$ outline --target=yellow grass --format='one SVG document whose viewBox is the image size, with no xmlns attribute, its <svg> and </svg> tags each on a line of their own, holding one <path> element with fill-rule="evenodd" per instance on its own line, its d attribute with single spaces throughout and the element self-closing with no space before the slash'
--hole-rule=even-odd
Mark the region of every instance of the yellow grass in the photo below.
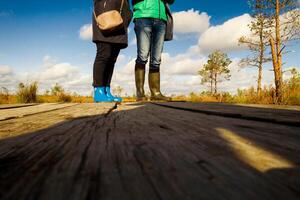
<svg viewBox="0 0 300 200">
<path fill-rule="evenodd" d="M 238 90 L 236 95 L 232 95 L 229 93 L 220 93 L 216 95 L 212 95 L 208 92 L 196 93 L 191 93 L 188 95 L 172 95 L 172 100 L 175 101 L 202 102 L 216 102 L 229 103 L 252 104 L 276 104 L 275 93 L 275 88 L 271 86 L 265 86 L 259 95 L 253 87 L 243 90 Z M 51 95 L 37 95 L 37 86 L 35 81 L 34 83 L 26 85 L 22 84 L 19 85 L 19 89 L 16 95 L 10 95 L 7 90 L 0 90 L 0 104 L 30 103 L 46 103 L 63 102 L 86 103 L 93 103 L 93 97 L 89 96 L 89 97 L 77 95 L 71 95 L 68 93 L 64 92 L 63 88 L 56 92 Z M 283 87 L 284 94 L 283 97 L 283 105 L 300 105 L 300 77 L 294 77 L 284 82 Z M 135 102 L 135 97 L 133 96 L 131 97 L 123 97 L 123 102 Z M 58 84 L 56 87 L 60 87 Z"/>
<path fill-rule="evenodd" d="M 274 99 L 274 88 L 270 87 L 265 87 L 260 95 L 257 94 L 254 88 L 250 88 L 245 90 L 238 90 L 237 95 L 231 95 L 228 93 L 221 93 L 217 95 L 211 95 L 207 93 L 192 93 L 189 95 L 172 95 L 172 100 L 175 101 L 200 102 L 211 102 L 230 103 L 253 104 L 272 104 L 276 103 Z M 54 95 L 37 95 L 37 103 L 51 103 L 62 102 L 85 103 L 93 103 L 93 97 L 89 96 L 83 96 L 77 95 L 75 96 L 67 95 L 68 98 Z M 285 87 L 284 100 L 283 105 L 300 105 L 300 88 L 287 88 Z M 18 95 L 5 95 L 0 93 L 0 104 L 14 104 L 19 103 Z M 123 97 L 123 102 L 136 102 L 135 97 Z M 66 98 L 67 100 L 63 99 Z"/>
</svg>

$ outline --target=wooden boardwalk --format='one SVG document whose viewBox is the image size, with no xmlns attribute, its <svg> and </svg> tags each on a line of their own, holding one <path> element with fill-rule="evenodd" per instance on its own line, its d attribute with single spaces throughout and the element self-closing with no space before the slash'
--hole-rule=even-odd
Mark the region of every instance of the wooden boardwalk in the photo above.
<svg viewBox="0 0 300 200">
<path fill-rule="evenodd" d="M 278 200 L 287 200 L 300 199 L 300 112 L 298 108 L 280 109 L 219 104 L 171 103 L 128 103 L 117 106 L 113 104 L 45 104 L 39 105 L 0 107 L 0 200 L 147 200 Z"/>
</svg>

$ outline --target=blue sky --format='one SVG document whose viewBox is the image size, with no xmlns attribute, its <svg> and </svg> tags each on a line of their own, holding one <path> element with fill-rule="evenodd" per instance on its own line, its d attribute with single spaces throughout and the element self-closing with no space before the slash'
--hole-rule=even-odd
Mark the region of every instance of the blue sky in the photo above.
<svg viewBox="0 0 300 200">
<path fill-rule="evenodd" d="M 92 1 L 82 0 L 54 0 L 48 1 L 26 0 L 0 0 L 0 69 L 3 73 L 0 77 L 0 85 L 13 89 L 17 81 L 31 81 L 36 78 L 40 81 L 42 91 L 52 86 L 56 81 L 71 91 L 76 91 L 83 94 L 89 93 L 91 86 L 92 63 L 95 56 L 95 48 L 93 43 L 87 38 L 80 37 L 80 30 L 84 25 L 89 26 L 91 19 Z M 229 21 L 229 28 L 241 22 L 249 20 L 249 16 L 244 14 L 251 13 L 245 0 L 214 1 L 208 0 L 177 0 L 172 7 L 173 12 L 177 14 L 175 40 L 166 44 L 164 51 L 165 62 L 162 66 L 165 77 L 163 85 L 168 93 L 187 93 L 193 91 L 199 92 L 205 88 L 201 86 L 196 74 L 197 68 L 201 68 L 200 64 L 204 63 L 208 52 L 213 49 L 203 50 L 199 41 L 203 41 L 203 45 L 211 46 L 226 51 L 235 62 L 248 53 L 244 49 L 234 48 L 224 44 L 220 48 L 207 39 L 209 35 L 206 30 L 215 28 Z M 114 81 L 115 86 L 119 85 L 126 89 L 128 93 L 132 93 L 133 87 L 133 61 L 136 55 L 136 48 L 134 42 L 135 35 L 131 24 L 129 38 L 130 44 L 128 48 L 122 51 L 117 66 Z M 298 67 L 299 45 L 294 43 L 290 48 L 291 52 L 286 60 L 288 66 Z M 223 90 L 234 91 L 240 85 L 247 87 L 256 82 L 251 81 L 241 84 L 237 80 L 230 83 L 224 84 Z M 244 78 L 249 74 L 249 79 L 253 79 L 256 69 L 245 69 L 243 73 Z M 270 82 L 271 76 L 266 79 L 266 85 Z M 175 71 L 170 65 L 177 65 Z M 186 27 L 194 27 L 187 31 Z M 182 86 L 177 88 L 178 82 Z M 182 67 L 177 64 L 182 62 Z M 266 70 L 267 75 L 272 75 Z M 233 69 L 238 73 L 239 69 Z M 232 88 L 230 84 L 236 84 Z M 90 30 L 86 30 L 88 35 Z M 186 66 L 191 66 L 188 70 Z M 204 23 L 205 19 L 208 24 Z"/>
</svg>

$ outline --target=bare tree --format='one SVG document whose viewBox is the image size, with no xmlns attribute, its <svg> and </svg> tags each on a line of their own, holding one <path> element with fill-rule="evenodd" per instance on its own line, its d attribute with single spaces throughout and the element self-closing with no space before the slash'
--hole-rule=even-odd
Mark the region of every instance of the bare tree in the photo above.
<svg viewBox="0 0 300 200">
<path fill-rule="evenodd" d="M 277 103 L 281 103 L 283 95 L 283 88 L 282 69 L 283 63 L 282 59 L 284 50 L 289 42 L 293 40 L 298 40 L 300 35 L 300 11 L 297 7 L 298 0 L 264 0 L 269 4 L 266 8 L 266 12 L 269 16 L 270 20 L 273 22 L 273 26 L 271 28 L 271 33 L 269 36 L 269 41 L 271 48 L 273 66 L 275 82 L 276 90 L 276 99 Z"/>
<path fill-rule="evenodd" d="M 272 60 L 270 57 L 266 57 L 265 52 L 266 52 L 266 48 L 269 42 L 269 38 L 271 23 L 264 11 L 265 5 L 267 3 L 262 0 L 249 0 L 249 5 L 253 11 L 252 17 L 254 18 L 252 22 L 248 25 L 251 31 L 251 35 L 248 37 L 244 36 L 239 39 L 239 45 L 246 45 L 252 53 L 249 57 L 242 59 L 239 64 L 242 67 L 247 67 L 249 66 L 258 68 L 257 87 L 257 92 L 260 96 L 262 88 L 263 64 Z"/>
</svg>

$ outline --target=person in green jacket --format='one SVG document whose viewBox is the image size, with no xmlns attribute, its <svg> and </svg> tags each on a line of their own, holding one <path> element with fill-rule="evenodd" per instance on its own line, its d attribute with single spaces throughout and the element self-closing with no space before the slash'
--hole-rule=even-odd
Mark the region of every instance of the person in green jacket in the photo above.
<svg viewBox="0 0 300 200">
<path fill-rule="evenodd" d="M 161 93 L 160 88 L 160 75 L 161 55 L 163 50 L 164 42 L 166 39 L 166 30 L 168 18 L 170 13 L 168 9 L 168 4 L 173 4 L 175 0 L 132 0 L 133 8 L 134 12 L 133 16 L 135 25 L 134 29 L 136 34 L 137 42 L 137 56 L 135 68 L 135 73 L 136 91 L 137 101 L 146 101 L 146 98 L 144 90 L 145 74 L 145 67 L 148 61 L 148 57 L 150 56 L 150 60 L 149 77 L 148 77 L 151 94 L 151 100 L 165 101 L 169 101 L 172 99 L 165 96 Z"/>
</svg>

